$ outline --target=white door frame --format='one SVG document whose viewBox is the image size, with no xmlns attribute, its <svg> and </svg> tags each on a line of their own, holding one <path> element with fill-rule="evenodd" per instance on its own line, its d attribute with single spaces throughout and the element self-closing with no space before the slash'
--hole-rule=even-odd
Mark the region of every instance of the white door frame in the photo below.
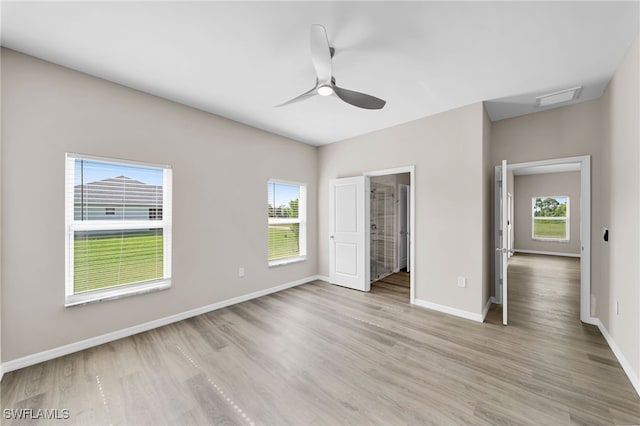
<svg viewBox="0 0 640 426">
<path fill-rule="evenodd" d="M 580 228 L 581 248 L 581 263 L 580 268 L 581 272 L 580 287 L 580 318 L 582 322 L 588 323 L 592 322 L 590 309 L 591 289 L 591 155 L 551 159 L 521 163 L 508 164 L 507 169 L 511 171 L 526 168 L 540 166 L 566 164 L 580 164 L 581 184 L 581 198 L 580 202 L 581 210 L 581 224 Z M 496 296 L 499 295 L 498 283 L 496 281 Z"/>
<path fill-rule="evenodd" d="M 399 235 L 402 221 L 403 220 L 407 223 L 405 227 L 407 233 L 406 237 L 407 247 L 405 247 L 406 253 L 407 262 L 406 266 L 407 272 L 410 272 L 410 266 L 409 264 L 410 260 L 409 245 L 410 225 L 410 206 L 405 206 L 406 211 L 406 215 L 403 219 L 399 213 L 398 215 L 397 222 L 397 230 L 396 235 Z M 405 188 L 407 192 L 406 196 L 408 201 L 410 202 L 410 185 L 406 184 L 399 184 L 397 189 L 398 197 L 399 202 L 401 198 L 401 193 Z M 397 254 L 396 271 L 400 271 L 400 258 L 401 244 L 399 244 L 397 248 Z M 400 204 L 398 201 L 397 211 L 400 212 Z M 409 221 L 407 221 L 407 216 L 409 216 Z"/>
<path fill-rule="evenodd" d="M 415 241 L 414 237 L 415 233 L 415 203 L 415 165 L 409 165 L 411 166 L 406 166 L 382 170 L 372 171 L 363 173 L 364 176 L 372 177 L 373 176 L 379 176 L 392 175 L 404 173 L 410 173 L 410 188 L 409 192 L 410 198 L 410 234 L 409 232 L 410 255 L 408 260 L 410 267 L 410 303 L 414 305 L 416 296 L 415 285 L 416 268 L 415 265 Z M 370 227 L 366 227 L 367 238 L 370 242 Z M 369 256 L 367 265 L 370 265 L 370 253 L 367 255 Z"/>
</svg>

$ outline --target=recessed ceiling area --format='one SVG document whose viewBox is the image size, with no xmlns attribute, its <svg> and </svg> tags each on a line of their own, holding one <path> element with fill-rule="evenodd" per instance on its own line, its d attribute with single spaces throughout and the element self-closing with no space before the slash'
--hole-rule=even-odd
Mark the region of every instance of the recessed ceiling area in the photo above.
<svg viewBox="0 0 640 426">
<path fill-rule="evenodd" d="M 485 100 L 488 113 L 493 121 L 546 109 L 535 105 L 538 96 L 577 86 L 584 86 L 578 99 L 557 106 L 599 98 L 639 31 L 639 2 L 242 2 L 1 2 L 1 40 L 2 46 L 127 86 L 313 145 L 323 145 Z M 388 102 L 382 110 L 361 110 L 338 100 L 335 96 L 316 96 L 281 108 L 274 107 L 314 87 L 316 75 L 309 52 L 310 25 L 321 24 L 326 28 L 330 45 L 335 48 L 333 72 L 337 85 L 373 95 Z"/>
</svg>

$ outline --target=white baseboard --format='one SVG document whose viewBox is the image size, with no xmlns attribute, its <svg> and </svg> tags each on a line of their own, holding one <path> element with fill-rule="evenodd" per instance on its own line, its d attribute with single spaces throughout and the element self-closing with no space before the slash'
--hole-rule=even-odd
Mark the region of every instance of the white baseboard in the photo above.
<svg viewBox="0 0 640 426">
<path fill-rule="evenodd" d="M 4 373 L 4 372 L 2 364 L 0 364 L 0 381 L 1 383 Z"/>
<path fill-rule="evenodd" d="M 418 299 L 414 300 L 415 305 L 426 308 L 445 313 L 478 322 L 483 322 L 484 320 L 483 315 L 470 312 L 451 307 L 430 302 Z"/>
<path fill-rule="evenodd" d="M 226 307 L 263 296 L 323 278 L 315 275 L 298 280 L 255 292 L 222 301 L 141 324 L 69 344 L 5 362 L 0 365 L 0 381 L 3 373 L 12 371 L 79 351 L 166 325 L 205 313 Z"/>
<path fill-rule="evenodd" d="M 324 281 L 328 283 L 330 282 L 330 278 L 328 276 L 320 275 L 316 275 L 316 277 L 315 279 Z"/>
<path fill-rule="evenodd" d="M 490 309 L 493 302 L 493 297 L 490 297 L 484 307 L 481 315 L 482 317 L 482 321 L 480 322 L 484 322 L 488 313 L 489 309 Z"/>
<path fill-rule="evenodd" d="M 569 253 L 544 251 L 532 250 L 514 249 L 514 252 L 518 253 L 531 254 L 547 255 L 552 256 L 557 256 L 572 257 L 579 258 L 582 256 L 579 254 Z"/>
<path fill-rule="evenodd" d="M 607 342 L 623 369 L 637 393 L 640 397 L 640 377 L 636 375 L 631 367 L 631 365 L 609 333 L 604 325 L 599 318 L 593 318 L 592 316 L 590 323 L 597 326 Z"/>
<path fill-rule="evenodd" d="M 500 300 L 495 296 L 491 296 L 490 300 L 492 304 L 501 304 Z"/>
<path fill-rule="evenodd" d="M 592 325 L 597 326 L 600 322 L 601 321 L 597 318 L 595 317 L 591 317 L 585 320 L 581 320 L 583 323 Z"/>
</svg>

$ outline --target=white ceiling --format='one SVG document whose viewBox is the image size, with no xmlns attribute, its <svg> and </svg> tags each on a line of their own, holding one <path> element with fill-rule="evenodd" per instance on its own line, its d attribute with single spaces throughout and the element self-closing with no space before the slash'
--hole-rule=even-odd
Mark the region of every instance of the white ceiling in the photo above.
<svg viewBox="0 0 640 426">
<path fill-rule="evenodd" d="M 495 120 L 536 111 L 533 105 L 536 96 L 579 85 L 584 86 L 580 100 L 598 98 L 639 31 L 639 2 L 239 2 L 43 2 L 2 2 L 1 41 L 3 46 L 288 137 L 316 146 L 363 134 L 487 99 L 490 116 Z M 312 23 L 323 24 L 336 51 L 332 67 L 339 86 L 371 94 L 388 101 L 381 111 L 360 110 L 333 97 L 316 97 L 280 108 L 273 107 L 313 87 L 316 79 L 309 52 L 309 31 Z"/>
</svg>

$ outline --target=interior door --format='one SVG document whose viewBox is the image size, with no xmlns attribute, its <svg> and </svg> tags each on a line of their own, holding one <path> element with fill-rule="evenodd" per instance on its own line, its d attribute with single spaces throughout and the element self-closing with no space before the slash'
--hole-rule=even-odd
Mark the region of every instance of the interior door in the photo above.
<svg viewBox="0 0 640 426">
<path fill-rule="evenodd" d="M 369 258 L 369 235 L 366 231 L 370 221 L 369 208 L 369 178 L 364 176 L 330 180 L 329 222 L 330 283 L 362 291 L 370 291 L 370 269 L 368 264 Z"/>
<path fill-rule="evenodd" d="M 503 160 L 501 166 L 496 167 L 495 179 L 496 209 L 496 236 L 495 240 L 497 245 L 496 250 L 496 266 L 497 294 L 502 304 L 503 320 L 502 318 L 503 325 L 507 325 L 508 313 L 508 286 L 507 273 L 509 249 L 509 236 L 508 227 L 509 213 L 507 169 L 507 161 Z"/>
<path fill-rule="evenodd" d="M 409 239 L 408 236 L 409 211 L 408 204 L 408 186 L 400 184 L 399 187 L 399 201 L 398 205 L 399 215 L 399 226 L 398 263 L 398 269 L 408 268 Z"/>
</svg>

